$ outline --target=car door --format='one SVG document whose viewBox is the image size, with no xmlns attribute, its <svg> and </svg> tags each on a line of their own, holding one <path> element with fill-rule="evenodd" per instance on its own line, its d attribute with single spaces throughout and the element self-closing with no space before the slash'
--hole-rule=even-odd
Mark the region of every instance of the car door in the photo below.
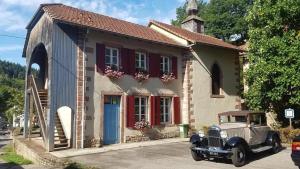
<svg viewBox="0 0 300 169">
<path fill-rule="evenodd" d="M 263 113 L 259 113 L 261 114 L 251 114 L 250 117 L 250 143 L 248 144 L 252 145 L 256 145 L 261 144 L 265 142 L 267 137 L 268 131 L 270 131 L 270 127 L 267 126 L 266 121 L 265 114 Z"/>
</svg>

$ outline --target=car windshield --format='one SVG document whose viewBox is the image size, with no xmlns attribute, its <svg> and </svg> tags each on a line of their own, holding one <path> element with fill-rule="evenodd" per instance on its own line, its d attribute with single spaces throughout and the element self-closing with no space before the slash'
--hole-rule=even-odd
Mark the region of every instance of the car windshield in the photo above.
<svg viewBox="0 0 300 169">
<path fill-rule="evenodd" d="M 232 116 L 234 115 L 221 115 L 220 118 L 220 122 L 223 123 L 246 123 L 247 121 L 247 116 L 238 115 Z"/>
</svg>

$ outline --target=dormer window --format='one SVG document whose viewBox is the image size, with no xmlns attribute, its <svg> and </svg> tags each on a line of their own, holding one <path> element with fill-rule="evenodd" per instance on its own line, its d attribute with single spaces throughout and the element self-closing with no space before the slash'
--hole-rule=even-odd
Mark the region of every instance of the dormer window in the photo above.
<svg viewBox="0 0 300 169">
<path fill-rule="evenodd" d="M 107 47 L 105 49 L 105 64 L 106 66 L 110 66 L 113 69 L 119 69 L 119 50 L 117 48 Z"/>
<path fill-rule="evenodd" d="M 171 62 L 170 57 L 164 56 L 162 56 L 161 59 L 160 65 L 160 69 L 161 73 L 170 73 L 171 71 Z"/>
<path fill-rule="evenodd" d="M 135 65 L 136 69 L 141 70 L 142 70 L 146 71 L 147 69 L 147 58 L 146 53 L 138 52 L 136 52 L 135 57 L 135 61 L 136 61 Z"/>
</svg>

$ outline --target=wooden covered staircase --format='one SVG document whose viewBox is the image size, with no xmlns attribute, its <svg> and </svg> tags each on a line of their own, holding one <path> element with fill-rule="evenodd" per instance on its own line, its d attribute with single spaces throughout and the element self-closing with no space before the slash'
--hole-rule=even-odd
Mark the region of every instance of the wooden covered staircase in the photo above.
<svg viewBox="0 0 300 169">
<path fill-rule="evenodd" d="M 34 102 L 39 121 L 42 136 L 44 141 L 45 141 L 46 137 L 47 127 L 47 119 L 48 99 L 48 94 L 47 90 L 37 88 L 34 76 L 30 76 L 30 85 Z M 54 140 L 54 150 L 69 148 L 70 147 L 69 142 L 65 135 L 61 121 L 57 113 L 56 112 L 55 117 L 55 121 Z"/>
</svg>

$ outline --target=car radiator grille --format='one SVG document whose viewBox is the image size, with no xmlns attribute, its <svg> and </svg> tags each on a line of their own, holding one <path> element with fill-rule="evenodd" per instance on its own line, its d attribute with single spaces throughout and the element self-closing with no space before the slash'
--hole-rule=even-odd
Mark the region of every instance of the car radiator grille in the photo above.
<svg viewBox="0 0 300 169">
<path fill-rule="evenodd" d="M 211 129 L 208 132 L 208 146 L 211 147 L 222 147 L 222 139 L 221 139 L 219 130 Z"/>
</svg>

